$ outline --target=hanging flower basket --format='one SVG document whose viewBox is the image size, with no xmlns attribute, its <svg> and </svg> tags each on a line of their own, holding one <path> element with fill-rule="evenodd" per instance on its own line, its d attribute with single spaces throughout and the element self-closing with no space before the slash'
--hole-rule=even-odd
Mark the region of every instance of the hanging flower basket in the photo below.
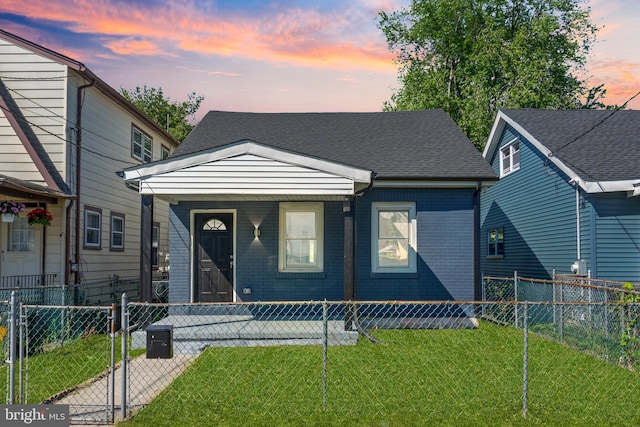
<svg viewBox="0 0 640 427">
<path fill-rule="evenodd" d="M 37 224 L 45 226 L 49 226 L 53 220 L 52 214 L 47 210 L 43 208 L 37 208 L 33 209 L 27 213 L 28 223 L 32 225 L 37 225 Z"/>
<path fill-rule="evenodd" d="M 2 216 L 2 222 L 13 222 L 14 217 L 19 215 L 20 212 L 24 211 L 25 207 L 23 203 L 11 201 L 2 201 L 0 204 L 0 213 Z"/>
</svg>

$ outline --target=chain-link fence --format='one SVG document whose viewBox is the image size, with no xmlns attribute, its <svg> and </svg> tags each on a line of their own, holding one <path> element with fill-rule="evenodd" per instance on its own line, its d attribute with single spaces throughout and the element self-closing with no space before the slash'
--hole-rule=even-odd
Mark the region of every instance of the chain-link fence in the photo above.
<svg viewBox="0 0 640 427">
<path fill-rule="evenodd" d="M 593 425 L 638 425 L 640 414 L 636 409 L 640 403 L 640 355 L 639 304 L 604 303 L 452 302 L 375 302 L 365 303 L 319 302 L 315 303 L 279 303 L 188 305 L 128 304 L 132 351 L 146 349 L 146 356 L 132 357 L 128 374 L 129 410 L 138 410 L 156 398 L 139 416 L 158 417 L 170 425 L 172 417 L 189 417 L 196 426 L 198 422 L 240 424 L 262 423 L 285 424 L 303 420 L 313 423 L 375 423 L 391 419 L 391 424 L 414 424 L 427 419 L 433 424 L 470 423 L 505 425 L 526 417 L 546 424 L 563 418 L 568 424 Z M 564 325 L 555 323 L 554 311 L 564 310 Z"/>
<path fill-rule="evenodd" d="M 117 344 L 113 332 L 115 307 L 86 307 L 35 305 L 24 304 L 18 301 L 18 296 L 15 291 L 11 300 L 2 304 L 1 309 L 2 346 L 7 380 L 2 386 L 6 404 L 60 404 L 69 405 L 72 422 L 105 423 L 113 419 L 113 383 L 107 380 L 113 376 L 116 360 L 114 351 Z"/>
<path fill-rule="evenodd" d="M 7 374 L 5 393 L 9 402 L 70 404 L 72 423 L 105 423 L 118 417 L 145 416 L 147 425 L 187 425 L 314 424 L 407 425 L 428 424 L 494 425 L 519 424 L 525 416 L 532 424 L 555 424 L 559 420 L 576 425 L 640 425 L 640 304 L 616 301 L 558 302 L 510 301 L 474 302 L 304 302 L 215 304 L 145 304 L 124 302 L 120 314 L 115 307 L 19 306 L 12 317 L 11 303 L 0 304 L 0 327 L 8 331 L 3 340 Z M 11 335 L 18 345 L 8 345 Z"/>
<path fill-rule="evenodd" d="M 624 289 L 624 282 L 609 281 L 600 279 L 594 279 L 582 276 L 570 275 L 555 275 L 553 280 L 536 279 L 520 277 L 514 272 L 514 276 L 505 278 L 501 277 L 484 276 L 482 283 L 482 301 L 531 301 L 566 302 L 612 302 L 621 301 L 625 295 L 633 294 L 640 295 L 640 285 L 631 283 L 632 290 Z"/>
</svg>

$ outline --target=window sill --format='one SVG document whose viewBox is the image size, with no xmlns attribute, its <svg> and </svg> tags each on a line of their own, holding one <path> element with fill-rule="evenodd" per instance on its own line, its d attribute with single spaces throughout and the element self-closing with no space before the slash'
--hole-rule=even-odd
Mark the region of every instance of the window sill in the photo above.
<svg viewBox="0 0 640 427">
<path fill-rule="evenodd" d="M 278 271 L 280 272 L 276 272 L 276 278 L 279 279 L 325 279 L 326 277 L 325 272 L 282 272 Z"/>
<path fill-rule="evenodd" d="M 504 257 L 504 255 L 490 255 L 492 256 L 487 256 L 486 259 L 490 260 L 494 260 L 503 259 Z"/>
<path fill-rule="evenodd" d="M 419 274 L 416 272 L 370 272 L 370 278 L 375 279 L 415 279 L 419 278 Z"/>
</svg>

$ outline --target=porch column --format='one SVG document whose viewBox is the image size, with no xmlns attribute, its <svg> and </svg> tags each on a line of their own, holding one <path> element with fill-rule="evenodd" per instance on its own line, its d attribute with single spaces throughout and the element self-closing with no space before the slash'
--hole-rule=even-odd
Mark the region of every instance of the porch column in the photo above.
<svg viewBox="0 0 640 427">
<path fill-rule="evenodd" d="M 354 278 L 355 274 L 355 261 L 354 226 L 353 197 L 345 197 L 343 200 L 344 224 L 344 273 L 343 277 L 344 287 L 344 301 L 354 301 L 356 297 L 355 282 Z M 345 313 L 345 327 L 348 331 L 352 329 L 353 319 L 354 314 L 352 306 L 347 306 Z"/>
<path fill-rule="evenodd" d="M 153 205 L 154 199 L 152 195 L 141 195 L 141 221 L 140 225 L 141 229 L 140 242 L 140 302 L 152 302 L 152 243 L 153 221 Z"/>
</svg>

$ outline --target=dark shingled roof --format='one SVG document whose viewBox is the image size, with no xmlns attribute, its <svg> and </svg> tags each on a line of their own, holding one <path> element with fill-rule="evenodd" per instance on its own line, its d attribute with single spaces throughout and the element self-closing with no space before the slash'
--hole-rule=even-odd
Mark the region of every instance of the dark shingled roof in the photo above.
<svg viewBox="0 0 640 427">
<path fill-rule="evenodd" d="M 271 147 L 374 171 L 380 179 L 472 179 L 495 180 L 496 176 L 487 162 L 449 116 L 441 109 L 422 111 L 352 113 L 251 113 L 210 111 L 175 151 L 171 157 L 183 156 L 245 140 L 249 140 Z"/>
<path fill-rule="evenodd" d="M 518 110 L 502 110 L 505 114 L 519 124 L 564 163 L 585 179 L 597 181 L 612 181 L 636 179 L 640 178 L 640 110 L 544 110 L 520 109 Z"/>
</svg>

